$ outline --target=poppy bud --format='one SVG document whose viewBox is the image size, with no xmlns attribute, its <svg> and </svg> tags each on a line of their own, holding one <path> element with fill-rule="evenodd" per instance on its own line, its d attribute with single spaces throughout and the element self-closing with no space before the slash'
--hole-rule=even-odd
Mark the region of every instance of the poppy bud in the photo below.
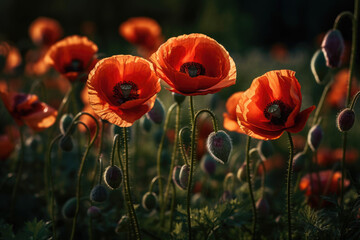
<svg viewBox="0 0 360 240">
<path fill-rule="evenodd" d="M 104 176 L 104 181 L 107 186 L 112 190 L 118 188 L 122 182 L 123 175 L 121 169 L 118 167 L 114 165 L 115 166 L 109 166 L 105 169 Z"/>
<path fill-rule="evenodd" d="M 205 154 L 202 158 L 200 165 L 201 169 L 206 173 L 210 175 L 214 174 L 216 170 L 216 162 L 209 154 Z"/>
<path fill-rule="evenodd" d="M 72 150 L 73 148 L 73 143 L 72 139 L 70 135 L 65 135 L 60 138 L 60 148 L 64 151 L 68 152 Z"/>
<path fill-rule="evenodd" d="M 328 31 L 324 38 L 321 46 L 326 60 L 326 65 L 331 68 L 336 68 L 340 66 L 341 62 L 341 57 L 344 51 L 344 42 L 343 37 L 340 31 L 332 29 Z"/>
<path fill-rule="evenodd" d="M 336 122 L 337 124 L 338 129 L 342 132 L 345 132 L 351 129 L 354 123 L 355 119 L 355 113 L 352 109 L 348 108 L 345 108 L 338 114 Z"/>
<path fill-rule="evenodd" d="M 262 197 L 256 202 L 256 208 L 258 212 L 261 217 L 266 217 L 268 215 L 270 211 L 270 207 L 268 201 L 267 202 L 266 198 Z"/>
<path fill-rule="evenodd" d="M 223 164 L 227 162 L 229 158 L 232 148 L 232 142 L 228 134 L 221 130 L 219 131 L 210 133 L 207 139 L 207 148 L 212 157 L 217 161 Z"/>
<path fill-rule="evenodd" d="M 145 132 L 150 132 L 152 125 L 151 121 L 146 117 L 142 117 L 140 121 L 140 124 L 142 128 Z"/>
<path fill-rule="evenodd" d="M 142 199 L 142 207 L 146 210 L 150 211 L 156 208 L 157 206 L 158 199 L 155 193 L 153 192 L 148 192 L 146 193 L 145 193 Z"/>
<path fill-rule="evenodd" d="M 245 163 L 238 169 L 237 174 L 237 179 L 240 181 L 244 181 L 244 183 L 247 179 L 246 174 L 246 163 Z"/>
<path fill-rule="evenodd" d="M 92 207 L 89 207 L 87 211 L 87 215 L 91 218 L 96 219 L 100 217 L 101 215 L 101 211 L 98 207 L 94 206 L 90 206 Z"/>
<path fill-rule="evenodd" d="M 317 83 L 320 84 L 322 83 L 329 70 L 326 64 L 326 60 L 324 54 L 322 50 L 317 50 L 314 54 L 311 60 L 311 70 L 314 76 Z"/>
<path fill-rule="evenodd" d="M 105 187 L 101 185 L 96 185 L 91 191 L 90 196 L 90 200 L 96 202 L 100 203 L 106 201 L 107 197 L 107 191 Z"/>
<path fill-rule="evenodd" d="M 115 229 L 115 231 L 117 234 L 126 232 L 128 231 L 129 221 L 129 217 L 127 215 L 123 215 L 120 220 L 119 220 Z"/>
<path fill-rule="evenodd" d="M 181 185 L 183 189 L 187 189 L 189 176 L 190 169 L 188 165 L 185 164 L 181 167 L 179 175 L 179 179 L 180 185 Z"/>
<path fill-rule="evenodd" d="M 180 175 L 181 166 L 175 166 L 172 173 L 172 179 L 176 186 L 183 190 L 185 189 L 185 187 L 184 189 L 180 183 L 179 177 Z"/>
<path fill-rule="evenodd" d="M 75 215 L 76 209 L 76 205 L 77 201 L 76 197 L 73 197 L 66 201 L 62 208 L 62 214 L 65 219 L 72 219 Z"/>
<path fill-rule="evenodd" d="M 273 155 L 274 151 L 273 146 L 271 142 L 272 141 L 265 141 L 261 140 L 263 141 L 259 141 L 257 145 L 258 152 L 261 158 L 262 159 L 264 160 L 269 158 Z"/>
<path fill-rule="evenodd" d="M 71 114 L 63 114 L 60 120 L 60 126 L 59 124 L 60 131 L 62 135 L 65 135 L 67 130 L 68 130 L 72 123 L 73 119 L 73 115 Z"/>
<path fill-rule="evenodd" d="M 156 98 L 153 108 L 145 115 L 155 123 L 157 124 L 161 124 L 163 121 L 165 116 L 165 112 L 163 104 L 160 100 L 161 99 Z"/>
<path fill-rule="evenodd" d="M 320 144 L 323 137 L 323 131 L 320 125 L 314 125 L 309 131 L 307 139 L 309 145 L 312 150 L 312 151 L 316 151 L 318 148 Z"/>
<path fill-rule="evenodd" d="M 178 93 L 172 92 L 172 95 L 175 102 L 179 104 L 183 103 L 186 97 L 186 96 L 183 95 Z"/>
<path fill-rule="evenodd" d="M 298 172 L 300 171 L 304 168 L 305 164 L 305 160 L 306 156 L 303 152 L 300 152 L 296 154 L 293 159 L 293 164 L 292 168 L 294 172 Z"/>
</svg>

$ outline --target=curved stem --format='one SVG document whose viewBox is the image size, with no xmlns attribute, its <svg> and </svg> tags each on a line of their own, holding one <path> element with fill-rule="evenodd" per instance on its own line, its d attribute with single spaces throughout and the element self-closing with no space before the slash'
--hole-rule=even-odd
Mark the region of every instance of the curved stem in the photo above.
<svg viewBox="0 0 360 240">
<path fill-rule="evenodd" d="M 357 92 L 355 96 L 354 96 L 352 101 L 350 105 L 350 108 L 352 111 L 356 103 L 358 98 L 360 95 L 360 91 L 358 92 Z"/>
<path fill-rule="evenodd" d="M 354 16 L 351 12 L 347 11 L 340 13 L 335 20 L 334 23 L 333 29 L 337 29 L 339 25 L 340 21 L 341 20 L 345 17 L 349 17 L 351 20 L 352 21 L 354 20 Z"/>
<path fill-rule="evenodd" d="M 188 157 L 184 148 L 185 148 L 183 141 L 182 135 L 185 130 L 190 128 L 188 127 L 184 127 L 181 129 L 180 130 L 178 135 L 179 139 L 180 151 L 185 164 L 189 165 L 189 161 Z"/>
<path fill-rule="evenodd" d="M 164 203 L 161 207 L 160 219 L 161 223 L 160 225 L 163 226 L 164 224 L 164 217 L 166 205 L 167 202 L 169 197 L 169 186 L 171 182 L 173 185 L 172 178 L 172 169 L 174 168 L 175 162 L 177 156 L 178 140 L 178 136 L 180 120 L 180 114 L 181 106 L 182 105 L 178 104 L 177 105 L 176 119 L 175 128 L 174 144 L 173 147 L 172 156 L 170 165 L 170 169 L 166 185 L 165 196 Z M 172 216 L 171 218 L 171 224 L 172 222 Z M 170 231 L 172 228 L 173 227 L 170 227 Z"/>
<path fill-rule="evenodd" d="M 22 176 L 23 168 L 25 146 L 24 143 L 24 136 L 23 129 L 24 128 L 20 127 L 20 151 L 18 157 L 18 172 L 17 170 L 15 185 L 14 185 L 11 197 L 10 214 L 10 219 L 13 219 L 14 217 L 14 208 L 16 204 L 16 200 L 18 187 Z"/>
<path fill-rule="evenodd" d="M 93 171 L 93 175 L 91 179 L 93 179 L 92 184 L 92 186 L 95 186 L 96 179 L 97 169 L 100 159 L 102 151 L 103 141 L 104 133 L 105 121 L 101 120 L 101 124 L 99 124 L 100 140 L 97 156 L 95 162 L 94 170 Z"/>
<path fill-rule="evenodd" d="M 170 118 L 172 112 L 175 108 L 177 105 L 177 103 L 173 103 L 168 110 L 165 121 L 163 129 L 163 133 L 161 139 L 158 149 L 157 156 L 157 175 L 159 178 L 159 189 L 160 201 L 160 205 L 162 206 L 164 201 L 163 190 L 163 186 L 161 176 L 161 155 L 163 148 L 163 146 Z"/>
<path fill-rule="evenodd" d="M 293 150 L 294 148 L 292 139 L 291 134 L 290 132 L 287 132 L 288 136 L 289 145 L 289 149 L 290 151 L 289 156 L 287 178 L 287 206 L 288 226 L 288 239 L 292 239 L 292 231 L 291 216 L 292 202 L 291 204 L 292 194 L 292 175 L 293 155 Z"/>
<path fill-rule="evenodd" d="M 76 198 L 77 198 L 75 214 L 73 220 L 72 230 L 70 239 L 73 240 L 75 235 L 75 231 L 77 218 L 79 212 L 80 206 L 81 183 L 81 177 L 86 158 L 93 144 L 94 143 L 99 131 L 99 126 L 98 122 L 95 117 L 94 117 L 90 114 L 85 112 L 81 112 L 75 116 L 71 125 L 68 129 L 66 133 L 67 136 L 71 131 L 74 126 L 75 126 L 74 122 L 82 115 L 87 115 L 91 117 L 96 124 L 96 132 L 93 136 L 91 141 L 86 150 L 81 161 L 78 173 L 77 185 Z"/>
<path fill-rule="evenodd" d="M 58 136 L 51 141 L 50 146 L 47 153 L 46 158 L 44 172 L 45 170 L 45 182 L 50 181 L 50 191 L 49 193 L 49 188 L 47 184 L 46 185 L 46 195 L 49 200 L 50 198 L 50 209 L 48 204 L 48 210 L 49 208 L 52 220 L 53 238 L 53 239 L 57 239 L 56 235 L 54 206 L 54 198 L 55 200 L 54 191 L 53 178 L 52 174 L 51 163 L 51 154 L 53 146 L 57 140 L 58 141 L 62 136 L 62 134 L 59 134 Z M 51 195 L 50 197 L 50 193 L 51 191 Z"/>
<path fill-rule="evenodd" d="M 250 196 L 251 200 L 253 216 L 252 227 L 252 238 L 253 240 L 256 239 L 256 232 L 257 214 L 256 209 L 254 196 L 253 193 L 251 178 L 250 171 L 250 164 L 251 164 L 250 160 L 250 156 L 249 152 L 250 148 L 251 138 L 249 135 L 247 138 L 245 154 L 246 154 L 246 175 L 248 186 Z"/>
<path fill-rule="evenodd" d="M 125 190 L 128 199 L 128 203 L 129 215 L 132 221 L 133 230 L 137 239 L 141 239 L 140 234 L 138 223 L 138 222 L 134 208 L 132 199 L 129 181 L 129 177 L 128 154 L 128 150 L 127 135 L 127 131 L 125 127 L 123 130 L 124 137 L 123 135 L 124 141 L 125 152 L 124 161 L 125 161 L 124 164 L 125 172 L 124 170 Z"/>
<path fill-rule="evenodd" d="M 173 198 L 172 196 L 170 215 L 170 221 L 169 232 L 172 232 L 173 224 L 173 215 L 175 207 L 176 193 L 176 188 L 174 182 L 171 181 L 172 190 Z"/>
</svg>

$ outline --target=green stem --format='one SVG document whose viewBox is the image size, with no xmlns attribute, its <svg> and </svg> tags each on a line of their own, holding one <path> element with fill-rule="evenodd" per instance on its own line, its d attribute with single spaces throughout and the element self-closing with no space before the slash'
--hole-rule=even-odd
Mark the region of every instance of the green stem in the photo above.
<svg viewBox="0 0 360 240">
<path fill-rule="evenodd" d="M 294 152 L 293 151 L 294 147 L 292 139 L 291 134 L 290 132 L 287 132 L 288 136 L 289 146 L 290 153 L 289 156 L 288 167 L 287 190 L 287 206 L 288 226 L 288 239 L 292 240 L 292 232 L 291 213 L 292 205 L 291 201 L 292 197 L 292 174 L 293 156 Z"/>
<path fill-rule="evenodd" d="M 165 121 L 163 129 L 163 133 L 161 139 L 158 149 L 157 156 L 157 175 L 159 179 L 159 189 L 160 201 L 160 205 L 163 206 L 164 202 L 163 189 L 163 185 L 161 175 L 161 154 L 163 149 L 164 139 L 165 141 L 166 132 L 168 128 L 170 117 L 172 112 L 175 108 L 177 105 L 177 103 L 173 103 L 168 110 Z"/>
<path fill-rule="evenodd" d="M 85 161 L 89 152 L 89 151 L 94 143 L 99 131 L 99 126 L 98 122 L 96 118 L 90 114 L 85 112 L 81 112 L 75 116 L 71 125 L 67 131 L 66 134 L 67 136 L 71 131 L 74 126 L 74 122 L 82 115 L 87 115 L 91 117 L 96 124 L 96 132 L 93 136 L 90 143 L 86 149 L 81 161 L 78 173 L 77 185 L 76 198 L 77 198 L 75 214 L 73 220 L 71 236 L 71 238 L 69 239 L 73 240 L 75 235 L 76 224 L 77 218 L 79 212 L 80 206 L 81 183 L 81 178 L 83 170 L 84 164 L 85 166 Z"/>
<path fill-rule="evenodd" d="M 251 164 L 250 160 L 250 156 L 249 152 L 250 148 L 251 138 L 249 135 L 247 138 L 245 154 L 246 154 L 246 175 L 248 186 L 250 196 L 251 200 L 253 216 L 252 227 L 252 239 L 255 240 L 256 238 L 256 230 L 257 218 L 257 214 L 253 192 L 251 179 L 250 170 L 250 164 Z"/>
<path fill-rule="evenodd" d="M 93 175 L 91 179 L 93 179 L 92 184 L 92 186 L 95 186 L 96 176 L 97 173 L 97 169 L 101 155 L 102 151 L 103 142 L 104 132 L 105 124 L 106 122 L 102 120 L 101 119 L 101 124 L 99 126 L 100 137 L 100 141 L 97 156 L 95 162 L 94 170 L 93 171 Z"/>
<path fill-rule="evenodd" d="M 261 184 L 261 190 L 262 188 L 261 193 L 262 197 L 264 197 L 265 189 L 265 185 L 266 173 L 266 169 L 264 161 L 260 159 L 260 165 L 262 166 L 263 170 L 263 174 Z"/>
<path fill-rule="evenodd" d="M 170 168 L 166 185 L 165 196 L 164 204 L 161 207 L 160 219 L 161 223 L 160 225 L 163 226 L 164 224 L 164 217 L 166 205 L 167 202 L 169 197 L 169 186 L 171 182 L 172 184 L 172 169 L 174 168 L 175 162 L 177 156 L 178 140 L 178 136 L 180 120 L 180 115 L 181 105 L 179 104 L 177 104 L 176 121 L 175 126 L 175 130 L 174 143 L 173 148 L 171 161 Z M 173 227 L 170 227 L 170 231 L 171 229 Z M 172 223 L 172 219 L 171 217 L 171 221 Z"/>
<path fill-rule="evenodd" d="M 124 170 L 125 189 L 124 189 L 127 196 L 128 202 L 129 215 L 132 221 L 133 230 L 135 234 L 136 239 L 141 239 L 138 223 L 138 222 L 134 208 L 132 199 L 130 186 L 129 181 L 129 173 L 128 168 L 129 170 L 128 161 L 128 150 L 127 135 L 127 131 L 125 127 L 123 133 L 125 152 L 124 161 Z"/>
<path fill-rule="evenodd" d="M 20 149 L 18 157 L 18 165 L 19 163 L 18 170 L 16 176 L 16 178 L 15 185 L 14 185 L 11 197 L 10 214 L 10 219 L 13 219 L 14 217 L 14 208 L 16 204 L 16 200 L 18 187 L 21 180 L 23 169 L 24 155 L 25 147 L 24 142 L 24 138 L 23 127 L 20 127 Z"/>
<path fill-rule="evenodd" d="M 178 136 L 179 139 L 180 151 L 183 161 L 184 159 L 184 164 L 185 164 L 189 165 L 189 161 L 188 157 L 184 148 L 185 148 L 185 144 L 184 146 L 182 135 L 185 130 L 189 129 L 189 127 L 182 127 L 184 128 L 180 129 Z"/>
<path fill-rule="evenodd" d="M 350 108 L 352 111 L 356 103 L 358 98 L 360 95 L 360 91 L 358 92 L 357 92 L 355 96 L 354 96 L 352 101 L 350 105 Z"/>
<path fill-rule="evenodd" d="M 337 29 L 339 25 L 341 19 L 343 19 L 345 17 L 349 17 L 351 20 L 352 22 L 354 19 L 354 17 L 352 13 L 348 11 L 346 11 L 341 13 L 340 13 L 335 20 L 334 23 L 333 29 Z"/>
</svg>

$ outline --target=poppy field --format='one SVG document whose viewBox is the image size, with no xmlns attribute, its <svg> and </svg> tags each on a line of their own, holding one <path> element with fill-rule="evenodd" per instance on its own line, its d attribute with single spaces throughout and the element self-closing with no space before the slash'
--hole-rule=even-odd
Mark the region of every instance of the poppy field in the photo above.
<svg viewBox="0 0 360 240">
<path fill-rule="evenodd" d="M 54 17 L 38 16 L 27 24 L 28 36 L 20 41 L 11 41 L 0 30 L 0 239 L 8 240 L 33 239 L 92 239 L 328 239 L 360 239 L 360 184 L 358 98 L 360 94 L 359 75 L 359 1 L 355 0 L 351 11 L 337 12 L 330 28 L 313 36 L 314 47 L 287 47 L 282 43 L 273 44 L 270 49 L 258 47 L 245 53 L 227 41 L 223 43 L 206 31 L 187 31 L 174 35 L 166 23 L 145 15 L 129 17 L 117 25 L 116 36 L 126 47 L 119 48 L 114 38 L 103 39 L 94 22 L 86 21 L 79 32 L 69 31 Z"/>
</svg>

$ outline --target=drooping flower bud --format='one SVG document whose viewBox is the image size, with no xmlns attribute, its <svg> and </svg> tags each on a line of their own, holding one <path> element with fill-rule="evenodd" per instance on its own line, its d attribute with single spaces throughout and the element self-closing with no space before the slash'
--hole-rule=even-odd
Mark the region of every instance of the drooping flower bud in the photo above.
<svg viewBox="0 0 360 240">
<path fill-rule="evenodd" d="M 315 79 L 318 84 L 322 84 L 327 74 L 329 69 L 326 64 L 326 60 L 324 54 L 325 53 L 321 50 L 317 50 L 314 54 L 311 60 L 311 65 L 310 63 L 312 73 L 313 73 Z"/>
<path fill-rule="evenodd" d="M 206 154 L 202 157 L 201 161 L 200 166 L 202 170 L 206 173 L 210 175 L 214 174 L 216 170 L 216 162 L 213 158 L 213 157 L 208 154 Z"/>
<path fill-rule="evenodd" d="M 293 159 L 293 164 L 292 168 L 294 172 L 299 172 L 304 169 L 305 165 L 305 163 L 306 155 L 302 152 L 300 152 L 296 154 Z"/>
<path fill-rule="evenodd" d="M 91 218 L 95 219 L 100 218 L 101 214 L 101 212 L 100 208 L 99 208 L 95 206 L 90 206 L 92 207 L 89 207 L 87 211 L 87 215 Z"/>
<path fill-rule="evenodd" d="M 354 123 L 355 119 L 355 113 L 352 109 L 348 108 L 345 108 L 338 114 L 336 122 L 338 128 L 341 132 L 345 132 L 351 129 Z"/>
<path fill-rule="evenodd" d="M 179 104 L 183 103 L 186 97 L 186 96 L 183 95 L 178 93 L 172 92 L 172 94 L 174 101 L 178 103 Z"/>
<path fill-rule="evenodd" d="M 60 124 L 59 126 L 61 134 L 64 135 L 66 134 L 66 132 L 69 128 L 70 127 L 73 120 L 73 115 L 71 114 L 63 114 L 60 120 Z M 72 132 L 73 132 L 75 128 L 74 127 Z"/>
<path fill-rule="evenodd" d="M 146 210 L 150 211 L 156 208 L 157 207 L 158 199 L 155 193 L 153 192 L 148 192 L 146 193 L 145 193 L 142 199 L 142 207 Z"/>
<path fill-rule="evenodd" d="M 70 135 L 65 135 L 61 137 L 59 141 L 60 141 L 59 143 L 60 147 L 62 150 L 67 152 L 72 151 L 73 147 L 73 143 L 72 139 Z"/>
<path fill-rule="evenodd" d="M 120 220 L 119 220 L 115 229 L 115 231 L 117 234 L 124 233 L 128 231 L 129 221 L 129 217 L 127 215 L 123 215 Z"/>
<path fill-rule="evenodd" d="M 309 145 L 312 150 L 312 151 L 316 151 L 318 148 L 320 144 L 323 137 L 323 131 L 320 125 L 315 125 L 309 130 L 307 140 Z"/>
<path fill-rule="evenodd" d="M 332 29 L 328 31 L 324 38 L 321 46 L 326 60 L 326 65 L 331 68 L 336 68 L 340 66 L 341 62 L 341 58 L 344 51 L 344 40 L 342 35 L 340 31 Z"/>
<path fill-rule="evenodd" d="M 62 214 L 65 219 L 72 219 L 75 215 L 76 209 L 76 205 L 77 201 L 76 197 L 73 197 L 66 201 L 62 208 Z"/>
<path fill-rule="evenodd" d="M 227 162 L 229 158 L 232 148 L 232 143 L 231 139 L 228 134 L 224 131 L 220 130 L 220 131 L 210 133 L 207 139 L 207 148 L 212 157 L 217 161 L 223 164 Z"/>
<path fill-rule="evenodd" d="M 107 186 L 112 190 L 118 188 L 122 182 L 123 178 L 123 176 L 122 172 L 120 168 L 114 165 L 115 166 L 109 166 L 105 169 L 104 174 L 104 181 Z"/>
<path fill-rule="evenodd" d="M 262 197 L 256 202 L 256 208 L 258 212 L 261 217 L 266 217 L 268 215 L 270 211 L 270 207 L 268 201 L 267 202 L 266 198 Z"/>
<path fill-rule="evenodd" d="M 156 98 L 153 108 L 145 115 L 155 123 L 157 124 L 161 124 L 164 120 L 165 116 L 165 112 L 163 104 L 160 100 L 159 98 Z"/>
<path fill-rule="evenodd" d="M 90 200 L 96 202 L 100 203 L 106 201 L 107 197 L 107 192 L 106 188 L 102 185 L 96 185 L 91 191 L 90 196 Z"/>
<path fill-rule="evenodd" d="M 241 181 L 245 182 L 247 178 L 246 175 L 246 163 L 245 163 L 238 169 L 237 174 L 237 178 L 240 182 Z"/>
<path fill-rule="evenodd" d="M 257 145 L 258 152 L 262 160 L 264 160 L 270 158 L 274 153 L 274 149 L 272 144 L 271 141 L 265 141 L 261 140 L 263 141 L 259 141 Z"/>
<path fill-rule="evenodd" d="M 185 164 L 181 167 L 179 175 L 179 179 L 180 185 L 181 185 L 183 189 L 187 189 L 189 176 L 190 169 L 188 165 Z"/>
<path fill-rule="evenodd" d="M 179 180 L 180 176 L 181 166 L 175 166 L 172 173 L 172 179 L 176 186 L 183 190 L 186 188 L 183 188 L 181 184 L 180 183 L 180 178 Z"/>
<path fill-rule="evenodd" d="M 140 125 L 145 132 L 150 132 L 152 125 L 151 121 L 146 117 L 142 117 L 140 120 Z"/>
</svg>

